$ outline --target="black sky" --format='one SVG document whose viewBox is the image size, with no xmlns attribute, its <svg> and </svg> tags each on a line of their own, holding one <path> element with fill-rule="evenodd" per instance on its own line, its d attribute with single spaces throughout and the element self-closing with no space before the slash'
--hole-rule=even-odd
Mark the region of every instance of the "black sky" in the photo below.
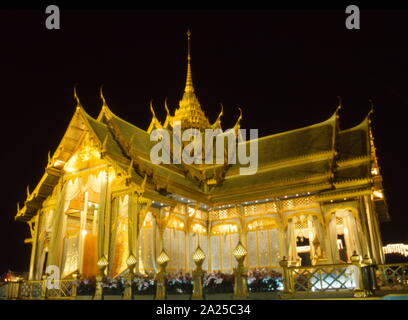
<svg viewBox="0 0 408 320">
<path fill-rule="evenodd" d="M 72 85 L 78 83 L 78 94 L 89 115 L 96 116 L 100 109 L 99 88 L 103 83 L 105 96 L 113 112 L 145 130 L 150 122 L 149 100 L 153 99 L 158 117 L 164 119 L 163 101 L 167 96 L 172 112 L 176 107 L 184 87 L 186 67 L 186 29 L 192 29 L 192 63 L 194 84 L 199 100 L 212 122 L 218 114 L 220 101 L 224 104 L 224 129 L 231 127 L 238 115 L 238 106 L 244 110 L 242 128 L 258 128 L 261 136 L 306 126 L 329 118 L 337 106 L 337 95 L 344 100 L 340 118 L 342 128 L 349 128 L 361 122 L 370 109 L 369 98 L 374 101 L 373 129 L 392 222 L 382 225 L 384 243 L 408 242 L 405 186 L 408 176 L 404 163 L 408 99 L 408 44 L 406 38 L 408 27 L 408 11 L 361 11 L 361 30 L 346 30 L 344 23 L 346 17 L 344 10 L 322 11 L 110 11 L 72 11 L 61 8 L 61 30 L 46 30 L 45 23 L 45 9 L 40 11 L 0 11 L 0 96 L 2 115 L 1 135 L 2 207 L 0 214 L 0 273 L 10 269 L 21 271 L 28 270 L 30 246 L 22 241 L 29 236 L 27 225 L 14 221 L 17 200 L 23 205 L 28 184 L 32 191 L 44 172 L 48 150 L 55 151 L 75 110 Z"/>
</svg>

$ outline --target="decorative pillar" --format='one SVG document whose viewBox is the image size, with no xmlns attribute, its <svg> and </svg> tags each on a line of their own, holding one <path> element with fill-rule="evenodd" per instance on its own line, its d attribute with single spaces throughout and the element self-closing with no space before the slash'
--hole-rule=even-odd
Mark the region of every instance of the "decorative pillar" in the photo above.
<svg viewBox="0 0 408 320">
<path fill-rule="evenodd" d="M 373 214 L 371 208 L 371 201 L 369 196 L 365 195 L 363 197 L 364 201 L 365 211 L 368 228 L 368 233 L 369 233 L 368 237 L 370 241 L 370 244 L 373 261 L 378 264 L 380 262 L 380 258 L 378 255 L 378 249 L 377 245 L 373 228 L 372 218 Z"/>
<path fill-rule="evenodd" d="M 367 291 L 365 290 L 363 274 L 362 269 L 362 259 L 360 255 L 359 256 L 355 250 L 350 258 L 352 264 L 355 265 L 355 270 L 357 278 L 356 285 L 359 288 L 355 288 L 354 293 L 354 297 L 359 298 L 363 298 L 368 296 Z"/>
<path fill-rule="evenodd" d="M 79 282 L 80 274 L 78 272 L 74 272 L 72 275 L 72 276 L 74 280 L 73 286 L 72 289 L 72 297 L 75 298 L 77 297 L 78 291 Z"/>
<path fill-rule="evenodd" d="M 158 273 L 156 275 L 156 289 L 155 300 L 165 300 L 167 299 L 166 286 L 166 267 L 170 259 L 166 252 L 163 249 L 157 259 L 160 269 Z"/>
<path fill-rule="evenodd" d="M 83 266 L 84 246 L 86 234 L 87 233 L 86 228 L 87 215 L 88 207 L 88 192 L 87 190 L 84 194 L 84 207 L 82 211 L 81 209 L 80 216 L 80 226 L 79 249 L 79 271 L 82 275 L 83 273 Z"/>
<path fill-rule="evenodd" d="M 366 281 L 366 288 L 368 291 L 368 295 L 373 295 L 375 290 L 377 290 L 376 278 L 375 271 L 372 259 L 366 254 L 362 260 L 362 264 L 364 268 L 364 272 L 363 273 L 365 277 Z"/>
<path fill-rule="evenodd" d="M 126 261 L 126 262 L 128 266 L 128 272 L 125 276 L 125 287 L 123 297 L 124 300 L 133 300 L 134 298 L 133 287 L 134 273 L 134 269 L 137 262 L 136 258 L 131 252 L 129 256 Z"/>
<path fill-rule="evenodd" d="M 244 267 L 244 261 L 247 254 L 247 250 L 242 244 L 240 240 L 233 252 L 233 254 L 237 261 L 238 265 L 236 269 L 234 269 L 234 290 L 233 299 L 245 299 L 249 297 L 246 276 L 246 270 Z"/>
<path fill-rule="evenodd" d="M 22 298 L 21 296 L 23 281 L 23 277 L 19 276 L 17 278 L 17 283 L 16 294 L 15 298 L 17 299 L 21 299 Z"/>
<path fill-rule="evenodd" d="M 34 234 L 31 234 L 32 240 L 31 245 L 32 243 L 32 249 L 30 261 L 29 276 L 28 280 L 33 280 L 35 272 L 36 272 L 35 267 L 37 264 L 37 258 L 36 260 L 37 255 L 39 234 L 40 220 L 40 213 L 38 213 L 36 217 L 34 219 Z"/>
<path fill-rule="evenodd" d="M 42 277 L 42 281 L 41 294 L 42 299 L 47 299 L 47 275 L 43 275 Z"/>
<path fill-rule="evenodd" d="M 106 180 L 106 189 L 105 206 L 105 210 L 104 225 L 105 223 L 103 241 L 104 241 L 102 253 L 106 256 L 109 263 L 112 264 L 110 253 L 110 249 L 109 245 L 111 241 L 112 227 L 111 221 L 112 219 L 112 183 L 114 179 L 111 176 L 112 173 L 114 176 L 114 172 L 110 167 L 107 171 Z M 106 273 L 109 274 L 109 264 Z"/>
<path fill-rule="evenodd" d="M 202 265 L 206 257 L 205 254 L 199 245 L 196 250 L 194 252 L 192 257 L 195 264 L 196 264 L 196 268 L 193 272 L 193 291 L 191 299 L 194 300 L 202 300 L 204 299 L 203 288 L 203 278 L 204 272 L 202 268 Z"/>
<path fill-rule="evenodd" d="M 284 288 L 283 293 L 284 295 L 293 293 L 292 292 L 292 288 L 291 283 L 289 270 L 288 269 L 289 263 L 285 255 L 282 260 L 279 263 L 282 268 L 283 286 Z"/>
</svg>

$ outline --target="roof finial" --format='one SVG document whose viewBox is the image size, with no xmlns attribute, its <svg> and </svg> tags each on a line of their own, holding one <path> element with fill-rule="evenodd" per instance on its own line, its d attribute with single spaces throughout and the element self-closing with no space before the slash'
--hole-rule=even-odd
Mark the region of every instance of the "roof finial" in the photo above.
<svg viewBox="0 0 408 320">
<path fill-rule="evenodd" d="M 77 92 L 77 84 L 75 84 L 74 87 L 74 97 L 77 103 L 77 107 L 80 107 L 81 105 L 81 103 L 78 97 Z"/>
<path fill-rule="evenodd" d="M 101 85 L 100 90 L 100 97 L 102 101 L 103 105 L 104 106 L 108 105 L 106 103 L 106 101 L 103 94 L 103 85 Z"/>
<path fill-rule="evenodd" d="M 338 100 L 338 106 L 336 110 L 338 112 L 342 107 L 342 98 L 339 96 L 337 96 Z"/>
<path fill-rule="evenodd" d="M 167 98 L 166 96 L 164 106 L 168 117 L 170 114 L 170 112 L 167 105 Z"/>
<path fill-rule="evenodd" d="M 191 33 L 190 29 L 188 29 L 187 34 L 188 45 L 188 49 L 187 62 L 188 62 L 187 67 L 187 76 L 186 83 L 185 92 L 194 92 L 193 84 L 192 80 L 191 65 L 191 52 L 190 43 Z"/>
<path fill-rule="evenodd" d="M 371 99 L 369 99 L 369 101 L 371 108 L 369 114 L 373 113 L 374 109 L 374 107 L 373 100 Z"/>
<path fill-rule="evenodd" d="M 155 112 L 153 106 L 153 100 L 150 100 L 150 110 L 153 116 L 153 118 L 156 118 Z"/>
<path fill-rule="evenodd" d="M 368 119 L 370 119 L 374 111 L 374 105 L 372 99 L 369 99 L 369 101 L 371 108 L 367 116 Z"/>
<path fill-rule="evenodd" d="M 234 128 L 235 130 L 240 129 L 240 122 L 242 118 L 242 109 L 240 108 L 238 108 L 240 112 L 240 114 L 237 120 L 235 126 L 234 124 Z"/>
</svg>

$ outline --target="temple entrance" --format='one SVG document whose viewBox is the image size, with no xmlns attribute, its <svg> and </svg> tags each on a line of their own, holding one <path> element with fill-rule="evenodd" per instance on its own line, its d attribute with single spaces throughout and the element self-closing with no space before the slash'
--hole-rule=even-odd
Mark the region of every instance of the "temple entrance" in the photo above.
<svg viewBox="0 0 408 320">
<path fill-rule="evenodd" d="M 309 239 L 304 237 L 297 237 L 296 241 L 298 257 L 300 258 L 300 265 L 303 266 L 311 266 L 311 248 Z"/>
<path fill-rule="evenodd" d="M 236 267 L 236 259 L 234 258 L 232 253 L 237 244 L 239 240 L 239 229 L 238 224 L 230 222 L 231 223 L 220 223 L 212 226 L 211 231 L 210 246 L 211 244 L 211 271 L 219 271 L 227 273 L 232 273 L 234 267 Z M 251 252 L 249 249 L 249 253 Z"/>
<path fill-rule="evenodd" d="M 263 268 L 267 267 L 269 268 L 279 266 L 279 236 L 278 225 L 274 219 L 268 218 L 259 218 L 249 222 L 247 226 L 247 236 L 248 258 L 248 268 Z"/>
<path fill-rule="evenodd" d="M 337 209 L 332 211 L 331 219 L 329 225 L 330 239 L 333 255 L 333 263 L 349 263 L 351 262 L 350 258 L 354 252 L 363 257 L 366 252 L 366 243 L 364 239 L 360 224 L 356 214 L 352 209 Z"/>
<path fill-rule="evenodd" d="M 346 242 L 345 241 L 344 234 L 342 234 L 337 236 L 337 241 L 339 253 L 340 261 L 346 263 L 349 261 L 349 258 L 347 254 Z"/>
<path fill-rule="evenodd" d="M 46 273 L 47 262 L 48 256 L 48 251 L 45 251 L 43 259 L 42 268 L 42 275 L 45 275 Z"/>
<path fill-rule="evenodd" d="M 318 218 L 315 215 L 307 214 L 294 215 L 293 217 L 288 219 L 287 235 L 286 236 L 288 254 L 289 260 L 291 265 L 302 266 L 309 266 L 323 262 L 325 248 L 324 243 L 321 242 L 320 239 L 324 240 L 321 224 Z"/>
<path fill-rule="evenodd" d="M 99 209 L 100 193 L 93 190 L 98 188 L 97 186 L 92 189 L 80 193 L 69 202 L 68 209 L 65 211 L 64 220 L 65 229 L 63 243 L 62 278 L 66 277 L 78 270 L 83 277 L 88 278 L 98 274 L 97 261 L 97 244 L 98 222 L 98 213 Z"/>
<path fill-rule="evenodd" d="M 172 272 L 176 272 L 186 269 L 186 247 L 185 226 L 185 222 L 179 217 L 174 215 L 170 217 L 163 235 L 163 245 L 164 249 L 170 258 L 167 269 Z"/>
<path fill-rule="evenodd" d="M 126 195 L 122 197 L 115 198 L 113 202 L 112 209 L 113 214 L 112 215 L 113 223 L 116 227 L 112 236 L 112 243 L 111 247 L 112 257 L 111 277 L 114 278 L 118 276 L 125 271 L 128 267 L 125 260 L 129 257 L 128 228 L 128 209 L 129 197 L 130 196 Z"/>
</svg>

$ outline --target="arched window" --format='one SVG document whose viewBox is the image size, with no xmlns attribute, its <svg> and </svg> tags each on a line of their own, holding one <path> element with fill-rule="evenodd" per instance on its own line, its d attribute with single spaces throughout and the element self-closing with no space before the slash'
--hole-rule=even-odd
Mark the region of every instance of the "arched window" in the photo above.
<svg viewBox="0 0 408 320">
<path fill-rule="evenodd" d="M 208 244 L 207 229 L 204 223 L 196 221 L 190 225 L 189 242 L 189 266 L 191 271 L 195 268 L 195 264 L 192 258 L 192 256 L 198 245 L 205 252 L 206 258 L 203 263 L 202 268 L 207 271 L 208 267 L 208 262 L 210 258 L 208 250 Z"/>
<path fill-rule="evenodd" d="M 170 258 L 167 269 L 170 271 L 174 271 L 185 270 L 186 266 L 186 253 L 185 230 L 185 222 L 179 217 L 174 215 L 170 217 L 163 235 L 163 242 L 164 250 L 166 251 Z"/>
<path fill-rule="evenodd" d="M 232 252 L 238 242 L 239 238 L 239 227 L 237 223 L 231 222 L 224 222 L 212 226 L 210 235 L 211 255 L 211 270 L 219 270 L 225 272 L 232 272 L 233 268 L 236 266 L 236 262 L 233 256 Z"/>
<path fill-rule="evenodd" d="M 248 223 L 246 229 L 247 229 L 248 265 L 250 268 L 269 267 L 275 267 L 279 265 L 280 251 L 278 225 L 274 219 L 268 218 L 259 218 L 253 220 Z"/>
</svg>

